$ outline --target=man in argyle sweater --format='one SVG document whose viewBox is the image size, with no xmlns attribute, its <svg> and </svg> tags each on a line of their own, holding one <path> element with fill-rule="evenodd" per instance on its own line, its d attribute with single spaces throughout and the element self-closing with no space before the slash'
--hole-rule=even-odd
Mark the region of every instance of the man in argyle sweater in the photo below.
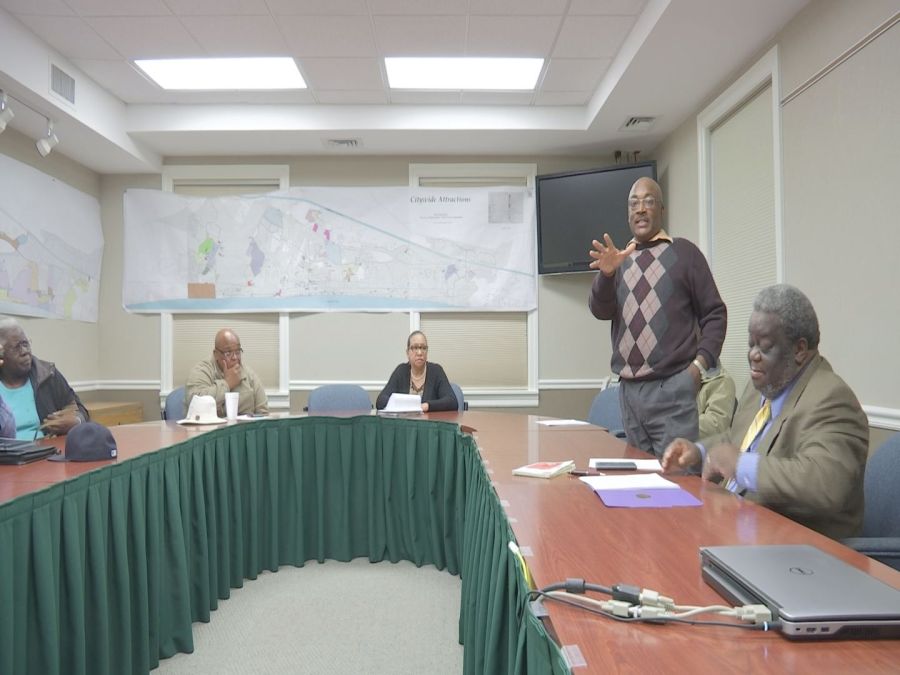
<svg viewBox="0 0 900 675">
<path fill-rule="evenodd" d="M 629 444 L 660 456 L 672 440 L 679 437 L 695 439 L 698 435 L 698 415 L 696 399 L 703 373 L 716 365 L 726 333 L 727 313 L 706 259 L 697 247 L 688 240 L 670 237 L 661 227 L 664 208 L 661 188 L 653 179 L 641 178 L 631 187 L 628 203 L 629 225 L 634 237 L 622 251 L 616 247 L 607 233 L 602 244 L 594 239 L 590 267 L 599 271 L 592 285 L 589 306 L 596 319 L 611 320 L 612 349 L 611 369 L 620 376 L 620 401 L 624 426 Z"/>
</svg>

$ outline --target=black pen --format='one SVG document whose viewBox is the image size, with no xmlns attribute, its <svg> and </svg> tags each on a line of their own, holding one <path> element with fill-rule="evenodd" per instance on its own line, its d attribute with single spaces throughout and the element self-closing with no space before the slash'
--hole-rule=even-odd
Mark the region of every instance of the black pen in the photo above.
<svg viewBox="0 0 900 675">
<path fill-rule="evenodd" d="M 578 477 L 585 476 L 604 476 L 605 474 L 601 472 L 590 470 L 578 470 L 576 469 L 569 472 L 569 475 Z"/>
</svg>

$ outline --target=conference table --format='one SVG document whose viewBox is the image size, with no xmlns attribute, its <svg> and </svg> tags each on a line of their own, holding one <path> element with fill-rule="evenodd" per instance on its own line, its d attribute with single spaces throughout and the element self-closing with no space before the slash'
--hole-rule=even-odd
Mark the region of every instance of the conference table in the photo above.
<svg viewBox="0 0 900 675">
<path fill-rule="evenodd" d="M 460 636 L 466 673 L 750 672 L 897 673 L 900 640 L 790 641 L 778 633 L 717 626 L 621 623 L 549 600 L 534 604 L 519 560 L 508 544 L 516 541 L 538 589 L 571 577 L 606 586 L 622 582 L 652 589 L 690 606 L 722 604 L 722 598 L 701 578 L 698 547 L 731 544 L 810 543 L 900 589 L 899 573 L 775 513 L 692 476 L 668 476 L 702 501 L 702 507 L 608 509 L 585 483 L 567 474 L 548 479 L 513 476 L 513 468 L 536 461 L 571 460 L 584 469 L 590 457 L 646 457 L 596 426 L 575 424 L 543 425 L 540 417 L 494 412 L 433 413 L 418 419 L 357 415 L 285 417 L 198 427 L 156 421 L 111 428 L 120 452 L 117 462 L 82 463 L 42 461 L 22 466 L 0 466 L 0 673 L 146 673 L 171 654 L 193 651 L 191 623 L 213 620 L 218 601 L 263 571 L 328 559 L 408 560 L 461 576 Z"/>
</svg>

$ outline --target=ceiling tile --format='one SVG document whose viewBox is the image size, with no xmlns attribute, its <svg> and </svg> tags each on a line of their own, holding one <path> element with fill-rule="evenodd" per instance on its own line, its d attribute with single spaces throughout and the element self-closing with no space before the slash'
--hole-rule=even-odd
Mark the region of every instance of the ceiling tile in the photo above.
<svg viewBox="0 0 900 675">
<path fill-rule="evenodd" d="M 558 57 L 613 58 L 635 23 L 634 17 L 584 16 L 573 17 L 569 16 L 565 20 L 552 56 Z"/>
<path fill-rule="evenodd" d="M 611 60 L 607 59 L 561 59 L 555 58 L 550 60 L 540 88 L 541 92 L 564 91 L 588 91 L 593 92 L 601 78 L 609 67 Z"/>
<path fill-rule="evenodd" d="M 15 15 L 37 15 L 60 16 L 71 16 L 75 14 L 66 3 L 61 0 L 0 0 L 0 7 Z"/>
<path fill-rule="evenodd" d="M 175 15 L 184 16 L 220 16 L 253 15 L 269 15 L 269 9 L 265 0 L 166 0 L 167 5 Z"/>
<path fill-rule="evenodd" d="M 198 57 L 206 55 L 195 39 L 190 35 L 179 20 L 173 17 L 152 17 L 122 18 L 94 18 L 86 20 L 98 33 L 127 59 L 144 58 L 181 58 Z"/>
<path fill-rule="evenodd" d="M 472 0 L 469 12 L 473 15 L 507 15 L 512 17 L 526 15 L 561 15 L 565 13 L 568 0 Z M 589 0 L 595 3 L 596 0 Z"/>
<path fill-rule="evenodd" d="M 376 57 L 376 49 L 368 17 L 346 16 L 284 16 L 279 19 L 278 24 L 292 55 L 302 57 Z"/>
<path fill-rule="evenodd" d="M 90 59 L 110 59 L 121 58 L 121 55 L 104 40 L 82 19 L 77 17 L 50 16 L 23 16 L 19 19 L 39 37 L 54 47 L 58 51 L 68 58 L 73 59 L 81 58 Z"/>
<path fill-rule="evenodd" d="M 374 18 L 376 39 L 383 56 L 463 56 L 465 52 L 466 18 L 462 16 L 456 17 L 443 16 L 423 17 L 378 16 Z"/>
<path fill-rule="evenodd" d="M 499 92 L 477 91 L 464 91 L 461 96 L 461 103 L 472 105 L 530 105 L 534 96 L 534 92 Z"/>
<path fill-rule="evenodd" d="M 467 13 L 470 0 L 369 0 L 369 7 L 373 15 L 462 15 Z"/>
<path fill-rule="evenodd" d="M 460 92 L 425 92 L 403 91 L 391 91 L 389 95 L 392 103 L 397 104 L 456 104 L 460 103 Z"/>
<path fill-rule="evenodd" d="M 265 0 L 272 13 L 277 16 L 284 15 L 368 15 L 366 0 L 304 0 L 300 3 L 296 0 Z"/>
<path fill-rule="evenodd" d="M 358 91 L 321 90 L 317 89 L 314 93 L 315 97 L 320 104 L 367 105 L 380 105 L 388 103 L 388 97 L 384 90 L 374 91 L 370 90 Z"/>
<path fill-rule="evenodd" d="M 209 55 L 225 57 L 232 56 L 284 56 L 289 54 L 289 50 L 272 16 L 234 16 L 202 17 L 192 16 L 181 18 L 182 23 Z"/>
<path fill-rule="evenodd" d="M 546 57 L 553 46 L 561 21 L 559 17 L 522 17 L 472 16 L 469 20 L 467 47 L 466 55 L 471 56 Z"/>
<path fill-rule="evenodd" d="M 539 106 L 580 106 L 586 104 L 592 95 L 592 93 L 582 92 L 538 92 L 535 96 L 534 105 Z"/>
<path fill-rule="evenodd" d="M 140 16 L 168 16 L 172 14 L 163 0 L 66 0 L 67 4 L 79 15 L 87 17 Z"/>
<path fill-rule="evenodd" d="M 647 0 L 571 0 L 569 11 L 569 16 L 578 15 L 639 15 L 647 4 Z"/>
<path fill-rule="evenodd" d="M 310 58 L 301 60 L 302 69 L 309 85 L 317 90 L 384 90 L 384 83 L 378 59 L 373 58 L 359 59 L 320 59 Z"/>
<path fill-rule="evenodd" d="M 135 67 L 127 61 L 121 60 L 112 61 L 101 60 L 78 59 L 73 61 L 75 65 L 91 78 L 96 83 L 126 103 L 137 103 L 154 102 L 158 100 L 162 90 L 145 76 Z"/>
</svg>

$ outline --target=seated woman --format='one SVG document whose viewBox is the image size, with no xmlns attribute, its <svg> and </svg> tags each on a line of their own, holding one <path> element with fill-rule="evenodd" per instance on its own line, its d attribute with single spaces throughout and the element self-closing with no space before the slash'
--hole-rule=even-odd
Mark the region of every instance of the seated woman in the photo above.
<svg viewBox="0 0 900 675">
<path fill-rule="evenodd" d="M 407 339 L 407 363 L 402 363 L 396 367 L 386 385 L 377 398 L 376 409 L 380 410 L 385 408 L 392 393 L 413 394 L 421 396 L 423 412 L 454 411 L 458 409 L 458 403 L 449 381 L 443 369 L 439 364 L 427 361 L 428 346 L 426 336 L 420 331 L 414 331 Z"/>
</svg>

